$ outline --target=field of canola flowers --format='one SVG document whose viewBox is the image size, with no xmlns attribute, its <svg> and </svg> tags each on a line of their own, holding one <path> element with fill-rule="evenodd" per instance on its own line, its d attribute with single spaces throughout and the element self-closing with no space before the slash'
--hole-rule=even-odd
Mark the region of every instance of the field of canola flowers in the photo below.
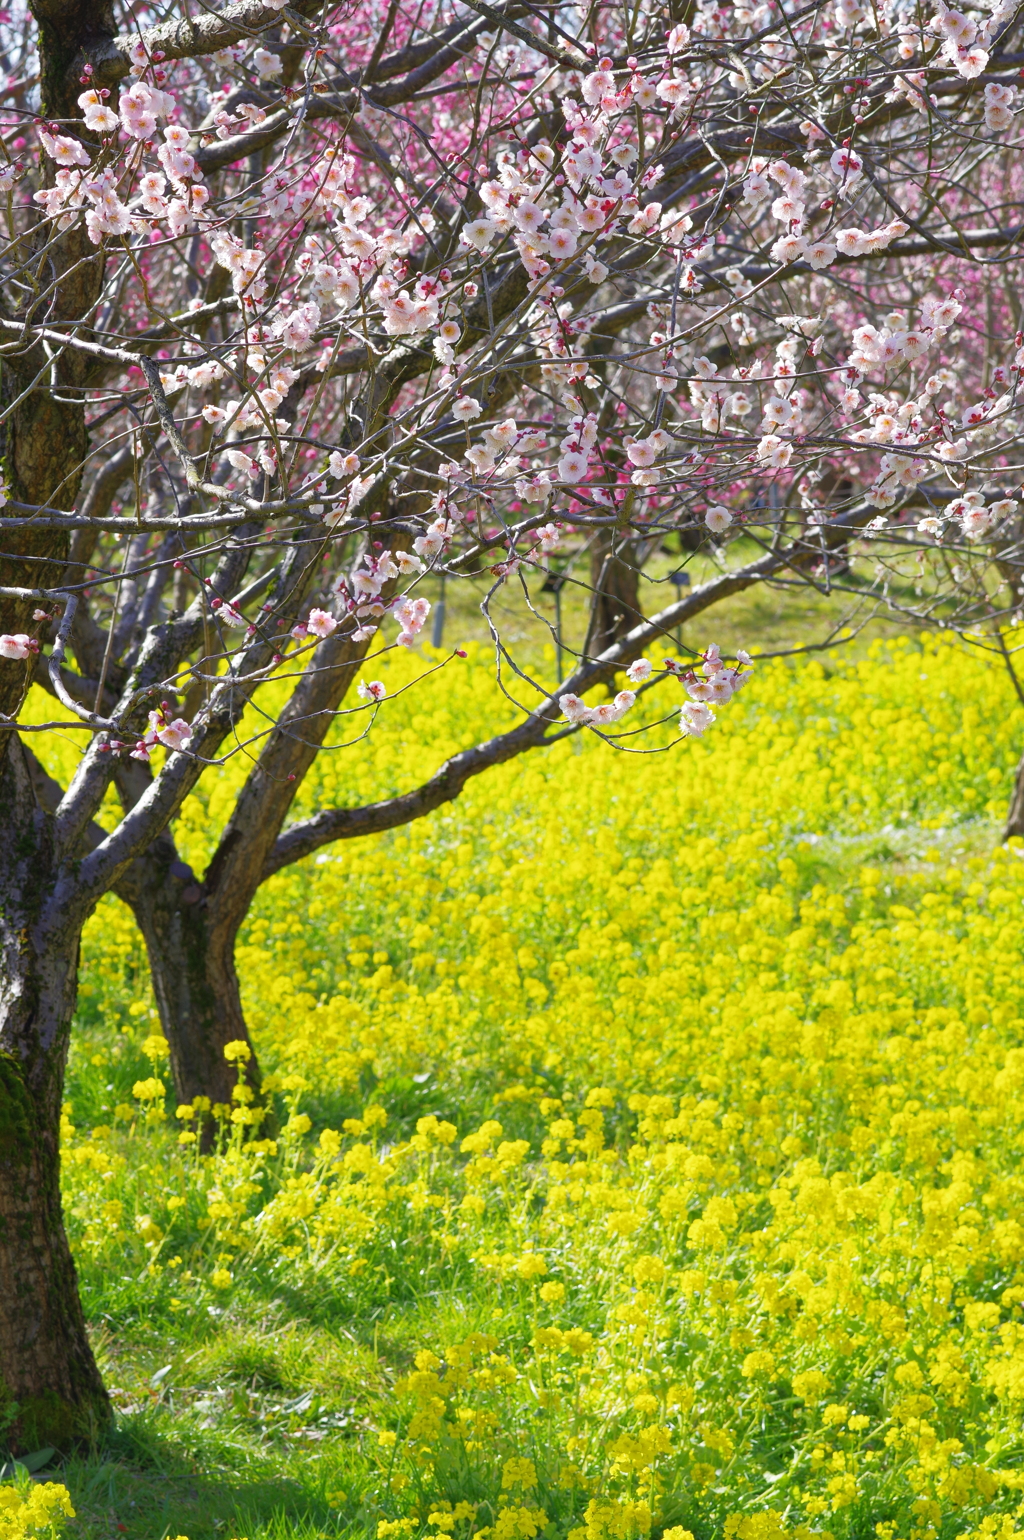
<svg viewBox="0 0 1024 1540">
<path fill-rule="evenodd" d="M 339 847 L 278 877 L 259 895 L 239 953 L 248 1013 L 282 1123 L 273 1142 L 230 1123 L 223 1150 L 207 1158 L 163 1089 L 165 1063 L 138 938 L 126 910 L 108 899 L 89 925 L 64 1148 L 65 1200 L 88 1310 L 122 1425 L 112 1453 L 62 1472 L 80 1516 L 68 1535 L 333 1536 L 501 1540 L 771 1540 L 821 1535 L 840 1540 L 1009 1540 L 1024 1512 L 1024 973 L 1024 851 L 995 848 L 1024 722 L 1000 667 L 952 642 L 876 644 L 865 658 L 768 665 L 704 740 L 643 759 L 578 737 L 473 783 L 458 804 L 402 831 Z M 495 725 L 496 698 L 489 659 L 475 654 L 398 702 L 359 750 L 322 756 L 303 801 L 381 795 Z M 184 810 L 180 846 L 198 863 L 244 764 L 237 760 Z M 0 1540 L 53 1532 L 60 1513 L 28 1515 L 25 1483 L 0 1489 Z M 423 665 L 405 657 L 386 666 L 389 689 Z"/>
</svg>

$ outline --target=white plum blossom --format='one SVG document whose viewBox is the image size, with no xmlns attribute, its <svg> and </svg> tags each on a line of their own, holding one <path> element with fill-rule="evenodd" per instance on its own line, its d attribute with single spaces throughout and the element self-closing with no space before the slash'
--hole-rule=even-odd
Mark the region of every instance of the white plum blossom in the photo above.
<svg viewBox="0 0 1024 1540">
<path fill-rule="evenodd" d="M 413 550 L 416 556 L 428 561 L 443 552 L 451 540 L 453 532 L 450 522 L 442 514 L 429 525 L 425 531 L 413 541 Z"/>
<path fill-rule="evenodd" d="M 757 454 L 760 461 L 772 469 L 781 469 L 788 465 L 792 455 L 792 446 L 776 435 L 770 434 L 762 437 L 757 447 Z"/>
<path fill-rule="evenodd" d="M 38 651 L 38 643 L 25 633 L 0 634 L 0 658 L 12 660 L 25 660 Z"/>
<path fill-rule="evenodd" d="M 724 532 L 733 522 L 733 516 L 729 509 L 722 505 L 712 505 L 705 512 L 704 521 L 709 530 L 716 534 Z"/>
<path fill-rule="evenodd" d="M 1011 126 L 1014 117 L 1010 109 L 1016 94 L 1012 86 L 998 84 L 993 82 L 985 85 L 985 125 L 992 132 L 1003 132 Z"/>
<path fill-rule="evenodd" d="M 91 89 L 78 96 L 78 105 L 82 108 L 85 125 L 89 130 L 105 134 L 113 133 L 119 126 L 119 119 L 117 114 L 105 104 L 106 93 Z"/>
<path fill-rule="evenodd" d="M 588 456 L 584 451 L 578 449 L 568 451 L 558 461 L 558 475 L 560 480 L 572 484 L 581 481 L 586 474 L 588 467 Z"/>
<path fill-rule="evenodd" d="M 247 627 L 248 622 L 244 614 L 229 602 L 214 599 L 211 603 L 211 607 L 220 623 L 233 628 Z"/>
<path fill-rule="evenodd" d="M 39 133 L 45 152 L 58 166 L 65 167 L 77 166 L 86 167 L 91 164 L 90 156 L 83 145 L 76 139 L 69 136 L 49 133 L 46 129 L 40 128 Z"/>
<path fill-rule="evenodd" d="M 653 670 L 652 664 L 646 658 L 641 658 L 634 661 L 626 671 L 627 677 L 633 684 L 642 684 L 652 676 Z"/>
<path fill-rule="evenodd" d="M 362 699 L 378 703 L 384 699 L 387 693 L 386 686 L 380 681 L 366 681 L 361 679 L 357 687 L 357 695 Z"/>
<path fill-rule="evenodd" d="M 261 46 L 256 49 L 252 56 L 253 63 L 261 79 L 269 79 L 281 74 L 282 70 L 282 61 L 280 56 Z"/>
<path fill-rule="evenodd" d="M 990 529 L 992 522 L 991 510 L 982 507 L 967 509 L 963 514 L 961 520 L 961 527 L 964 537 L 969 540 L 981 539 Z"/>
<path fill-rule="evenodd" d="M 312 347 L 314 337 L 321 320 L 320 308 L 312 301 L 299 306 L 287 315 L 279 317 L 273 324 L 272 330 L 274 335 L 280 338 L 283 345 L 297 352 L 304 352 Z"/>
<path fill-rule="evenodd" d="M 810 239 L 806 245 L 805 257 L 810 267 L 817 272 L 829 267 L 835 260 L 837 255 L 837 246 L 827 239 Z"/>
<path fill-rule="evenodd" d="M 680 717 L 680 731 L 689 736 L 701 737 L 704 733 L 715 721 L 715 713 L 706 703 L 695 701 L 688 701 L 681 706 Z"/>
<path fill-rule="evenodd" d="M 863 174 L 863 162 L 861 157 L 850 148 L 840 148 L 833 153 L 829 163 L 832 173 L 839 181 L 848 184 L 855 182 Z"/>
<path fill-rule="evenodd" d="M 230 448 L 225 451 L 225 457 L 234 468 L 245 473 L 251 478 L 255 479 L 259 473 L 259 468 L 253 458 L 244 451 L 236 448 Z"/>
<path fill-rule="evenodd" d="M 361 463 L 358 455 L 354 453 L 344 454 L 340 451 L 335 451 L 330 454 L 328 465 L 328 473 L 337 480 L 347 476 L 353 476 L 359 471 Z"/>
<path fill-rule="evenodd" d="M 855 228 L 844 228 L 836 232 L 835 241 L 838 252 L 845 256 L 850 257 L 859 255 L 864 251 L 866 238 L 865 234 L 862 230 Z"/>
<path fill-rule="evenodd" d="M 589 707 L 575 694 L 567 693 L 559 697 L 559 707 L 564 717 L 574 726 L 590 725 L 595 726 L 610 725 L 621 718 L 635 704 L 636 696 L 633 691 L 625 690 L 618 693 L 611 702 L 606 702 L 594 707 Z"/>
<path fill-rule="evenodd" d="M 786 265 L 800 259 L 807 254 L 807 242 L 802 235 L 793 233 L 785 235 L 776 240 L 771 248 L 770 254 L 773 260 L 781 264 Z"/>
<path fill-rule="evenodd" d="M 472 221 L 463 227 L 460 238 L 463 244 L 482 252 L 486 249 L 500 232 L 497 227 L 490 219 L 482 218 Z"/>
<path fill-rule="evenodd" d="M 658 452 L 657 448 L 649 438 L 628 443 L 626 449 L 627 456 L 634 465 L 641 468 L 647 468 L 654 464 Z"/>
</svg>

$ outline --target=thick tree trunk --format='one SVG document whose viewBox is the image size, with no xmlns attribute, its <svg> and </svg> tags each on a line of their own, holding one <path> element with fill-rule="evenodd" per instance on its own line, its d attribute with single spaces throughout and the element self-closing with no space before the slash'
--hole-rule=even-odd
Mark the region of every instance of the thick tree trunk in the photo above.
<svg viewBox="0 0 1024 1540">
<path fill-rule="evenodd" d="M 6 356 L 0 369 L 0 460 L 10 498 L 38 506 L 74 507 L 89 442 L 81 391 L 87 368 L 86 356 L 72 349 L 59 353 L 49 367 L 41 343 L 21 353 Z M 48 118 L 81 121 L 76 99 L 82 88 L 70 66 L 84 38 L 98 39 L 114 32 L 110 0 L 32 0 L 31 8 L 39 26 L 40 110 Z M 104 260 L 80 223 L 54 241 L 52 228 L 44 222 L 31 236 L 11 244 L 5 256 L 13 269 L 51 241 L 46 260 L 49 281 L 57 279 L 46 310 L 49 324 L 87 321 L 102 287 Z M 30 526 L 6 534 L 0 576 L 4 587 L 33 589 L 59 583 L 70 550 L 68 530 L 36 530 Z M 0 630 L 43 638 L 45 623 L 33 620 L 38 601 L 8 593 L 0 601 Z M 31 682 L 34 663 L 29 658 L 21 668 L 6 664 L 0 675 L 0 713 L 16 715 Z M 24 298 L 20 291 L 5 296 L 10 315 L 17 315 Z"/>
<path fill-rule="evenodd" d="M 88 1438 L 111 1419 L 111 1409 L 90 1346 L 62 1216 L 59 1183 L 59 1137 L 64 1075 L 76 990 L 81 919 L 62 898 L 60 878 L 53 866 L 49 820 L 37 803 L 22 747 L 15 739 L 0 758 L 0 848 L 5 852 L 0 872 L 0 1423 L 10 1418 L 10 1439 L 22 1450 Z"/>
<path fill-rule="evenodd" d="M 1024 757 L 1023 755 L 1016 768 L 1014 784 L 1003 835 L 1004 842 L 1014 836 L 1024 838 Z"/>
</svg>

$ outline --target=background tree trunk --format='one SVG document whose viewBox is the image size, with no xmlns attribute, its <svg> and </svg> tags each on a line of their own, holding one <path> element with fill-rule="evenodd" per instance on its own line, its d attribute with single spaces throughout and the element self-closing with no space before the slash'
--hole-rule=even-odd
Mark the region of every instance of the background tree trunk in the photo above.
<svg viewBox="0 0 1024 1540">
<path fill-rule="evenodd" d="M 49 820 L 37 803 L 23 749 L 13 734 L 0 761 L 0 846 L 5 856 L 0 872 L 0 1302 L 0 1413 L 11 1416 L 9 1439 L 22 1451 L 89 1437 L 111 1419 L 111 1408 L 89 1344 L 74 1266 L 63 1223 L 59 1185 L 59 1141 L 64 1072 L 76 993 L 81 917 L 69 903 L 53 863 Z"/>
<path fill-rule="evenodd" d="M 170 1051 L 170 1070 L 179 1104 L 205 1095 L 213 1103 L 230 1105 L 238 1077 L 238 1068 L 224 1058 L 224 1047 L 230 1042 L 244 1040 L 252 1055 L 245 1067 L 245 1079 L 255 1098 L 260 1094 L 262 1078 L 245 1021 L 234 962 L 234 944 L 237 927 L 217 927 L 206 888 L 186 864 L 179 860 L 169 839 L 160 841 L 133 865 L 130 885 L 123 882 L 118 891 L 129 902 L 146 945 L 157 1008 Z M 212 1125 L 206 1126 L 206 1142 L 211 1138 Z"/>
<path fill-rule="evenodd" d="M 1014 836 L 1024 838 L 1024 755 L 1016 767 L 1014 785 L 1003 834 L 1004 841 Z"/>
<path fill-rule="evenodd" d="M 595 539 L 591 555 L 591 584 L 594 591 L 588 633 L 584 650 L 584 657 L 594 657 L 620 640 L 643 619 L 639 597 L 639 569 L 634 542 L 617 538 L 613 532 L 602 531 Z"/>
</svg>

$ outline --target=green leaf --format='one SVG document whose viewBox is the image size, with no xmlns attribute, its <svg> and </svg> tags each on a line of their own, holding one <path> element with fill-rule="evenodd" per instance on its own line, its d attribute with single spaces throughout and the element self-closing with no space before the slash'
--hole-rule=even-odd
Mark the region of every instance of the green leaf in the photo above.
<svg viewBox="0 0 1024 1540">
<path fill-rule="evenodd" d="M 50 1462 L 56 1453 L 55 1447 L 45 1447 L 31 1453 L 20 1456 L 19 1463 L 31 1474 L 43 1468 Z"/>
</svg>

